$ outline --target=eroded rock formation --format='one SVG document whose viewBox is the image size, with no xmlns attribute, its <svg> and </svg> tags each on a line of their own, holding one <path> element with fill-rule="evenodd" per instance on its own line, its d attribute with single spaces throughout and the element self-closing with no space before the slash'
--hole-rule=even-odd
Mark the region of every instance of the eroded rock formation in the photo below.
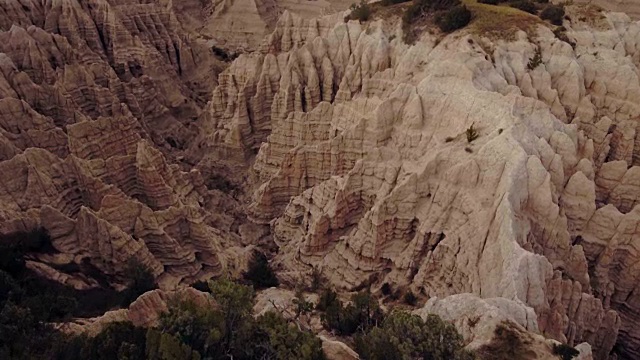
<svg viewBox="0 0 640 360">
<path fill-rule="evenodd" d="M 468 292 L 484 298 L 505 298 L 522 304 L 525 314 L 535 313 L 535 331 L 569 344 L 590 343 L 596 358 L 605 358 L 618 341 L 620 354 L 637 358 L 640 334 L 634 327 L 640 313 L 636 264 L 638 241 L 637 183 L 639 98 L 639 23 L 631 21 L 627 15 L 598 12 L 597 25 L 578 16 L 565 23 L 566 33 L 559 38 L 546 26 L 518 33 L 514 41 L 491 40 L 467 31 L 438 40 L 426 34 L 413 46 L 405 45 L 382 21 L 363 25 L 327 17 L 308 21 L 286 13 L 257 53 L 241 56 L 219 78 L 219 84 L 199 124 L 201 131 L 190 153 L 200 163 L 253 161 L 251 177 L 256 187 L 247 213 L 254 222 L 271 224 L 274 239 L 281 248 L 276 259 L 282 273 L 322 268 L 333 284 L 349 289 L 384 281 L 407 286 L 432 298 Z M 470 143 L 465 133 L 473 126 L 480 136 Z M 530 66 L 536 51 L 542 55 L 542 64 Z M 229 175 L 238 172 L 229 164 Z"/>
<path fill-rule="evenodd" d="M 235 212 L 212 213 L 211 209 L 223 201 L 228 209 L 238 208 L 236 201 L 219 191 L 209 191 L 205 177 L 197 170 L 175 164 L 182 151 L 197 134 L 191 123 L 197 117 L 216 84 L 215 77 L 223 66 L 210 49 L 177 21 L 175 13 L 161 1 L 8 1 L 0 4 L 0 224 L 1 233 L 28 230 L 41 225 L 50 233 L 56 254 L 41 254 L 27 264 L 30 268 L 41 274 L 77 288 L 97 287 L 96 281 L 80 273 L 70 274 L 60 270 L 68 264 L 90 266 L 104 274 L 115 285 L 121 284 L 123 272 L 129 260 L 134 258 L 151 269 L 161 286 L 170 288 L 179 282 L 189 282 L 219 274 L 225 269 L 235 272 L 244 260 Z"/>
</svg>

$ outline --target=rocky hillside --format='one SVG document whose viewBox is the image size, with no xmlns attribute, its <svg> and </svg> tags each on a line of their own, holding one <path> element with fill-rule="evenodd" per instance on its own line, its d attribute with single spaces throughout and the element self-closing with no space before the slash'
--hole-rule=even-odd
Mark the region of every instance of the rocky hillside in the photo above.
<svg viewBox="0 0 640 360">
<path fill-rule="evenodd" d="M 345 292 L 368 288 L 378 293 L 384 284 L 414 292 L 426 306 L 419 312 L 433 312 L 454 323 L 471 347 L 487 343 L 499 321 L 508 320 L 544 344 L 544 337 L 573 345 L 597 359 L 640 357 L 640 266 L 640 127 L 640 23 L 621 13 L 608 13 L 594 7 L 570 6 L 561 29 L 517 10 L 493 13 L 489 6 L 468 1 L 475 18 L 468 27 L 449 35 L 424 31 L 413 45 L 404 42 L 399 14 L 381 11 L 369 22 L 345 21 L 342 12 L 321 17 L 303 17 L 286 10 L 274 17 L 275 3 L 115 0 L 10 0 L 0 4 L 0 235 L 42 227 L 51 235 L 53 251 L 33 255 L 26 264 L 36 273 L 82 290 L 98 286 L 103 279 L 90 275 L 97 270 L 112 285 L 121 286 L 124 267 L 132 257 L 151 269 L 163 289 L 242 270 L 251 249 L 258 245 L 273 251 L 272 263 L 285 287 L 310 278 L 313 269 L 321 269 L 333 287 Z M 243 15 L 247 7 L 256 10 L 264 26 L 252 15 L 243 19 L 269 33 L 255 49 L 230 63 L 212 43 L 249 41 L 232 30 L 236 20 L 209 22 L 208 18 L 236 12 Z"/>
<path fill-rule="evenodd" d="M 244 257 L 234 252 L 228 257 L 223 250 L 239 243 L 235 216 L 232 199 L 222 200 L 226 195 L 208 191 L 207 182 L 197 170 L 184 171 L 174 161 L 199 132 L 193 125 L 216 84 L 215 76 L 224 67 L 207 46 L 191 37 L 176 19 L 174 13 L 158 3 L 93 0 L 89 1 L 62 0 L 58 1 L 7 1 L 0 3 L 0 61 L 2 72 L 0 80 L 0 232 L 9 233 L 43 226 L 51 236 L 56 253 L 44 255 L 29 262 L 34 270 L 78 288 L 89 288 L 96 285 L 96 280 L 59 271 L 70 264 L 83 264 L 94 267 L 116 283 L 126 261 L 132 256 L 151 268 L 161 283 L 174 284 L 182 280 L 192 281 L 220 273 L 223 267 L 231 266 Z"/>
<path fill-rule="evenodd" d="M 515 302 L 508 312 L 527 329 L 572 344 L 588 341 L 597 358 L 606 358 L 615 346 L 621 357 L 639 357 L 640 335 L 635 328 L 640 311 L 636 265 L 639 217 L 637 200 L 639 94 L 640 25 L 625 15 L 597 11 L 597 18 L 581 16 L 582 7 L 572 7 L 563 32 L 541 23 L 515 33 L 512 38 L 486 37 L 474 27 L 443 38 L 425 34 L 413 47 L 403 43 L 398 27 L 379 20 L 365 24 L 345 23 L 330 17 L 307 21 L 286 12 L 259 52 L 239 57 L 220 77 L 211 101 L 199 122 L 200 134 L 190 150 L 202 156 L 201 164 L 226 163 L 229 177 L 237 176 L 237 164 L 246 161 L 255 188 L 247 212 L 252 221 L 271 225 L 273 238 L 280 248 L 275 260 L 283 277 L 293 277 L 320 266 L 336 286 L 353 289 L 390 283 L 445 302 L 453 295 L 467 292 L 486 299 L 505 298 Z"/>
</svg>

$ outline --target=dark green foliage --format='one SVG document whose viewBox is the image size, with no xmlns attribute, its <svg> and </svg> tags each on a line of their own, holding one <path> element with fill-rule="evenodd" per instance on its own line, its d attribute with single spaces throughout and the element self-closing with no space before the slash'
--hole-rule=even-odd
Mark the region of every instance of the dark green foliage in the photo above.
<svg viewBox="0 0 640 360">
<path fill-rule="evenodd" d="M 392 289 L 389 283 L 384 283 L 381 288 L 381 291 L 383 295 L 387 296 L 391 294 L 392 293 Z"/>
<path fill-rule="evenodd" d="M 312 311 L 314 307 L 313 303 L 306 301 L 306 300 L 302 291 L 301 290 L 297 290 L 296 292 L 296 296 L 293 300 L 293 302 L 296 306 L 296 318 L 303 314 L 306 314 Z"/>
<path fill-rule="evenodd" d="M 477 139 L 479 136 L 478 132 L 477 131 L 474 127 L 474 124 L 472 124 L 465 132 L 468 143 L 470 143 Z"/>
<path fill-rule="evenodd" d="M 382 3 L 383 5 L 388 6 L 401 3 L 408 2 L 412 0 L 383 0 Z"/>
<path fill-rule="evenodd" d="M 509 4 L 512 7 L 535 15 L 537 13 L 537 9 L 536 4 L 529 0 L 517 0 L 519 1 L 514 1 Z"/>
<path fill-rule="evenodd" d="M 209 283 L 206 281 L 198 281 L 196 282 L 191 284 L 190 286 L 200 291 L 205 292 L 210 292 Z"/>
<path fill-rule="evenodd" d="M 58 343 L 57 359 L 81 360 L 85 359 L 106 360 L 118 359 L 116 360 L 145 359 L 146 337 L 147 330 L 142 328 L 133 326 L 130 322 L 115 322 L 109 324 L 95 337 L 78 336 L 67 340 L 61 347 Z"/>
<path fill-rule="evenodd" d="M 350 303 L 344 306 L 338 298 L 334 291 L 329 290 L 322 294 L 322 295 L 316 308 L 324 313 L 321 316 L 324 326 L 328 329 L 334 330 L 338 335 L 349 335 L 353 334 L 357 331 L 365 331 L 377 325 L 383 318 L 383 314 L 379 307 L 376 299 L 368 292 L 360 292 L 353 295 Z"/>
<path fill-rule="evenodd" d="M 128 284 L 127 290 L 123 294 L 122 306 L 127 306 L 141 295 L 148 291 L 155 289 L 157 286 L 153 275 L 150 269 L 135 258 L 131 257 L 128 262 L 124 274 Z"/>
<path fill-rule="evenodd" d="M 262 252 L 254 252 L 253 256 L 249 264 L 249 268 L 243 275 L 244 279 L 252 283 L 255 289 L 261 289 L 278 286 L 279 282 L 274 272 L 270 266 L 267 258 Z"/>
<path fill-rule="evenodd" d="M 99 334 L 88 342 L 90 344 L 89 349 L 90 355 L 86 355 L 81 358 L 89 358 L 98 360 L 102 359 L 107 360 L 113 358 L 113 354 L 120 354 L 119 360 L 123 354 L 128 354 L 128 359 L 139 359 L 144 357 L 146 341 L 146 330 L 135 326 L 128 322 L 117 322 L 110 324 Z"/>
<path fill-rule="evenodd" d="M 451 32 L 464 27 L 471 21 L 472 15 L 470 11 L 463 5 L 452 8 L 446 11 L 438 20 L 438 25 L 440 29 L 444 32 Z"/>
<path fill-rule="evenodd" d="M 302 359 L 312 360 L 323 359 L 320 340 L 310 333 L 304 332 L 289 324 L 279 314 L 268 313 L 255 320 L 252 315 L 254 293 L 251 287 L 237 284 L 224 279 L 210 282 L 211 294 L 220 308 L 203 308 L 187 302 L 180 303 L 170 307 L 170 311 L 162 315 L 160 328 L 147 334 L 147 354 L 153 359 L 180 359 L 180 355 L 187 359 L 207 358 L 212 359 Z M 169 357 L 163 354 L 175 354 Z"/>
<path fill-rule="evenodd" d="M 414 293 L 410 290 L 406 292 L 404 296 L 404 302 L 408 305 L 415 306 L 418 300 Z"/>
<path fill-rule="evenodd" d="M 0 312 L 0 358 L 5 359 L 33 359 L 45 358 L 48 351 L 48 346 L 54 331 L 34 317 L 29 309 L 18 306 L 10 302 L 6 302 Z"/>
<path fill-rule="evenodd" d="M 566 344 L 554 344 L 553 349 L 553 353 L 563 360 L 570 360 L 579 355 L 579 351 L 572 347 Z"/>
<path fill-rule="evenodd" d="M 309 291 L 315 292 L 323 288 L 325 283 L 327 282 L 327 280 L 320 269 L 316 267 L 314 267 L 311 274 L 311 282 L 309 286 Z"/>
<path fill-rule="evenodd" d="M 370 19 L 371 13 L 371 8 L 365 0 L 361 0 L 359 4 L 352 3 L 350 7 L 351 11 L 350 16 L 349 14 L 348 19 L 357 20 L 364 22 Z"/>
<path fill-rule="evenodd" d="M 148 329 L 146 337 L 146 359 L 151 360 L 200 360 L 201 356 L 198 352 L 193 350 L 190 346 L 182 342 L 178 337 L 171 334 L 161 332 L 155 329 Z"/>
<path fill-rule="evenodd" d="M 563 22 L 563 19 L 565 15 L 565 11 L 563 6 L 559 5 L 549 5 L 544 8 L 540 14 L 541 19 L 550 21 L 553 25 L 561 26 Z"/>
<path fill-rule="evenodd" d="M 0 236 L 0 268 L 12 275 L 17 275 L 25 270 L 25 264 L 24 257 L 26 254 L 34 252 L 47 253 L 53 252 L 50 236 L 45 228 L 37 228 L 27 232 L 17 232 Z"/>
<path fill-rule="evenodd" d="M 493 5 L 497 5 L 499 2 L 499 0 L 479 0 L 478 2 L 480 3 Z"/>
<path fill-rule="evenodd" d="M 535 69 L 542 64 L 542 56 L 541 52 L 539 48 L 537 48 L 533 58 L 532 57 L 527 65 L 528 70 L 533 70 Z"/>
<path fill-rule="evenodd" d="M 446 323 L 436 316 L 430 314 L 425 322 L 419 317 L 406 312 L 396 311 L 390 314 L 382 323 L 380 327 L 376 327 L 364 335 L 358 335 L 355 339 L 355 349 L 360 355 L 362 360 L 429 359 L 442 359 L 461 360 L 474 359 L 473 355 L 463 349 L 462 337 L 451 324 Z"/>
<path fill-rule="evenodd" d="M 420 16 L 428 12 L 433 12 L 451 9 L 452 8 L 461 5 L 460 0 L 413 0 L 412 4 L 405 12 L 403 16 L 403 22 L 409 24 L 411 23 Z"/>
<path fill-rule="evenodd" d="M 322 341 L 311 333 L 298 330 L 296 327 L 290 324 L 281 316 L 273 312 L 268 312 L 258 318 L 252 338 L 252 345 L 265 351 L 255 351 L 261 356 L 258 358 L 284 360 L 295 359 L 318 360 L 326 359 L 322 350 Z"/>
</svg>

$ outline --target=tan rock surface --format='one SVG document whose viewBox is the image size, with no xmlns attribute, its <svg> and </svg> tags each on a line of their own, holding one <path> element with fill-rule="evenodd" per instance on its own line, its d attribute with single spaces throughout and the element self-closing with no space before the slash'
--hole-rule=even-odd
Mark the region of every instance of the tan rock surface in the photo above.
<svg viewBox="0 0 640 360">
<path fill-rule="evenodd" d="M 427 34 L 412 47 L 390 38 L 380 21 L 366 24 L 333 22 L 330 16 L 310 22 L 286 13 L 263 45 L 263 52 L 240 56 L 223 74 L 199 125 L 202 130 L 191 153 L 204 165 L 226 160 L 252 162 L 254 189 L 248 213 L 253 221 L 271 224 L 274 239 L 281 248 L 275 262 L 286 272 L 306 271 L 310 265 L 321 267 L 334 285 L 350 289 L 375 281 L 391 281 L 440 298 L 468 292 L 485 299 L 504 298 L 534 310 L 538 332 L 569 344 L 590 343 L 596 358 L 604 358 L 618 341 L 623 355 L 635 357 L 639 333 L 632 329 L 640 313 L 634 297 L 636 280 L 634 241 L 637 226 L 635 170 L 639 152 L 636 127 L 640 114 L 638 24 L 622 14 L 600 13 L 598 26 L 577 19 L 566 23 L 568 38 L 576 43 L 574 48 L 543 27 L 530 35 L 520 32 L 512 42 L 494 41 L 460 33 L 438 42 Z M 464 132 L 473 124 L 481 137 L 468 145 Z M 533 70 L 526 67 L 538 48 L 544 63 Z"/>
<path fill-rule="evenodd" d="M 121 287 L 123 270 L 131 257 L 150 267 L 162 287 L 170 288 L 181 282 L 189 282 L 219 274 L 226 269 L 235 274 L 244 265 L 246 252 L 240 244 L 241 235 L 237 231 L 238 214 L 229 211 L 225 214 L 212 213 L 209 205 L 223 202 L 228 209 L 238 208 L 237 202 L 221 192 L 209 190 L 207 180 L 199 171 L 174 163 L 195 133 L 190 123 L 197 116 L 216 83 L 215 76 L 223 66 L 207 46 L 179 23 L 171 7 L 164 1 L 150 1 L 63 0 L 45 3 L 36 1 L 6 1 L 0 4 L 0 221 L 0 232 L 5 233 L 43 226 L 51 233 L 54 248 L 60 253 L 56 259 L 40 254 L 30 264 L 30 268 L 43 275 L 77 288 L 97 287 L 96 281 L 81 274 L 61 273 L 56 266 L 87 263 L 104 273 L 113 285 Z"/>
<path fill-rule="evenodd" d="M 104 327 L 112 322 L 127 321 L 131 322 L 134 326 L 145 327 L 151 327 L 158 326 L 160 315 L 168 310 L 168 306 L 175 302 L 182 301 L 189 301 L 200 307 L 215 307 L 217 306 L 212 297 L 207 293 L 201 292 L 190 287 L 186 287 L 171 291 L 153 290 L 142 295 L 126 309 L 110 311 L 99 317 L 88 319 L 79 319 L 59 325 L 59 328 L 66 333 L 78 334 L 83 333 L 90 336 L 94 336 L 101 332 Z"/>
</svg>

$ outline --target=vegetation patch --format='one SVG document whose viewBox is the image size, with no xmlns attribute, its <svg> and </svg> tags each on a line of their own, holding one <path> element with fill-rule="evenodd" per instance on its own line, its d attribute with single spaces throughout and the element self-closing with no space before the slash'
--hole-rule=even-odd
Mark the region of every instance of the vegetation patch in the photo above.
<svg viewBox="0 0 640 360">
<path fill-rule="evenodd" d="M 545 24 L 539 17 L 501 3 L 497 6 L 493 4 L 481 3 L 476 0 L 464 0 L 465 5 L 469 8 L 473 15 L 469 28 L 473 33 L 493 39 L 501 39 L 509 41 L 515 39 L 515 34 L 521 30 L 531 34 L 536 25 Z"/>
<path fill-rule="evenodd" d="M 373 359 L 433 359 L 470 360 L 475 358 L 473 354 L 464 350 L 461 336 L 452 325 L 441 320 L 438 316 L 429 315 L 425 322 L 418 316 L 399 311 L 394 311 L 383 321 L 380 327 L 375 327 L 365 334 L 356 336 L 355 341 L 355 349 L 364 360 Z"/>
<path fill-rule="evenodd" d="M 540 14 L 540 18 L 544 20 L 548 20 L 550 22 L 554 25 L 561 26 L 565 15 L 565 8 L 561 5 L 549 5 L 544 8 Z"/>
<path fill-rule="evenodd" d="M 255 289 L 263 289 L 271 287 L 277 287 L 279 283 L 275 273 L 270 266 L 266 255 L 261 252 L 254 252 L 247 271 L 243 275 L 244 279 L 251 283 Z"/>
<path fill-rule="evenodd" d="M 350 7 L 351 12 L 345 19 L 345 21 L 352 20 L 359 20 L 361 23 L 369 20 L 372 14 L 372 10 L 369 4 L 365 0 L 361 0 L 360 3 L 352 3 Z"/>
</svg>

